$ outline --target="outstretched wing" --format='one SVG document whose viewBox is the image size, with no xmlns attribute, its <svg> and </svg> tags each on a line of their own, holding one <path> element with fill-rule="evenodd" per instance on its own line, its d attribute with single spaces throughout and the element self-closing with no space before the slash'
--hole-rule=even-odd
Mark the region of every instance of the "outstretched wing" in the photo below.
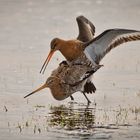
<svg viewBox="0 0 140 140">
<path fill-rule="evenodd" d="M 124 29 L 110 29 L 105 31 L 94 39 L 87 43 L 85 43 L 85 50 L 84 52 L 87 57 L 93 62 L 98 64 L 105 55 L 109 52 L 110 52 L 110 50 L 118 46 L 123 43 L 131 41 L 140 40 L 140 31 Z"/>
<path fill-rule="evenodd" d="M 83 16 L 79 16 L 76 18 L 79 30 L 79 34 L 77 38 L 79 40 L 83 42 L 87 42 L 91 40 L 92 39 L 93 39 L 95 32 L 95 26 L 91 23 L 93 22 L 91 22 L 86 18 Z"/>
</svg>

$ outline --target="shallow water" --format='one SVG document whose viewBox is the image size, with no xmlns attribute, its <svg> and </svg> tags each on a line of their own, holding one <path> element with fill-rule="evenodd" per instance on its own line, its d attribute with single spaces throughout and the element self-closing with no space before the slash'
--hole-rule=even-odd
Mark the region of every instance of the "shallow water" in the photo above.
<svg viewBox="0 0 140 140">
<path fill-rule="evenodd" d="M 122 139 L 140 140 L 140 52 L 140 41 L 124 44 L 107 55 L 101 63 L 105 66 L 96 73 L 93 80 L 97 88 L 97 93 L 88 96 L 92 103 L 88 106 L 84 97 L 81 93 L 74 93 L 75 102 L 71 102 L 67 99 L 61 102 L 55 100 L 48 89 L 42 91 L 38 94 L 34 95 L 28 99 L 24 99 L 23 97 L 44 82 L 52 70 L 56 68 L 58 63 L 64 59 L 60 53 L 55 54 L 52 61 L 48 66 L 46 73 L 40 76 L 39 71 L 46 56 L 49 50 L 49 44 L 51 39 L 55 37 L 59 37 L 67 39 L 76 37 L 78 30 L 75 17 L 82 14 L 89 18 L 96 25 L 96 35 L 100 33 L 105 29 L 117 27 L 123 28 L 140 29 L 140 18 L 140 0 L 131 0 L 118 1 L 88 0 L 89 1 L 81 0 L 72 0 L 68 2 L 54 0 L 41 1 L 33 0 L 24 1 L 14 0 L 0 0 L 0 73 L 1 71 L 0 80 L 0 140 L 17 139 L 35 139 L 60 140 L 70 139 L 74 140 L 81 139 L 111 139 L 115 140 Z"/>
</svg>

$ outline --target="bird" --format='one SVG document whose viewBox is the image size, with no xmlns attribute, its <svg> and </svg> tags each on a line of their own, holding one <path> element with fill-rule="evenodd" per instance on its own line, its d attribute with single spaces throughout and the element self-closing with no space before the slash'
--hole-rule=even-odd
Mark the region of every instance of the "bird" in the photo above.
<svg viewBox="0 0 140 140">
<path fill-rule="evenodd" d="M 75 45 L 72 42 L 76 43 L 74 42 L 78 41 L 76 42 L 87 42 L 94 38 L 95 32 L 95 27 L 92 22 L 82 15 L 80 17 L 79 15 L 76 19 L 78 25 L 79 31 L 78 37 L 76 39 L 68 41 L 66 44 L 71 46 Z M 64 45 L 65 46 L 64 40 L 58 38 L 54 38 L 51 42 L 51 50 L 41 69 L 40 72 L 41 73 L 43 69 L 45 70 L 47 68 L 44 68 L 45 66 L 46 67 L 48 63 L 47 61 L 49 61 L 52 56 L 54 52 L 55 51 L 51 51 L 55 49 L 56 46 L 56 44 L 58 48 Z M 72 58 L 68 56 L 68 58 L 65 58 L 70 60 L 73 59 L 74 55 Z M 72 51 L 70 50 L 72 49 L 68 50 L 69 51 Z M 70 53 L 72 52 L 68 52 Z"/>
<path fill-rule="evenodd" d="M 106 30 L 96 37 L 87 42 L 83 42 L 79 40 L 65 40 L 57 38 L 53 39 L 51 42 L 51 49 L 49 54 L 42 67 L 42 70 L 44 67 L 44 72 L 51 58 L 55 51 L 60 51 L 62 54 L 70 64 L 77 64 L 82 63 L 80 64 L 86 65 L 93 68 L 100 64 L 101 61 L 104 57 L 107 54 L 113 49 L 119 46 L 124 43 L 132 41 L 140 40 L 140 31 L 136 30 L 129 29 L 113 28 L 114 29 L 110 29 Z M 88 82 L 92 83 L 91 90 L 89 87 L 89 92 L 94 92 L 96 91 L 96 87 L 94 85 L 91 81 L 93 75 L 92 73 L 88 80 L 86 81 L 90 81 Z"/>
<path fill-rule="evenodd" d="M 58 68 L 54 70 L 50 76 L 46 81 L 45 84 L 44 84 L 37 89 L 32 92 L 24 97 L 25 98 L 26 98 L 31 95 L 45 88 L 50 88 L 51 92 L 53 96 L 56 100 L 60 100 L 60 101 L 65 99 L 69 97 L 72 99 L 70 100 L 74 100 L 72 94 L 78 91 L 82 92 L 85 97 L 87 100 L 88 104 L 92 102 L 88 99 L 88 98 L 85 93 L 87 92 L 85 88 L 84 88 L 86 80 L 86 77 L 87 79 L 89 75 L 90 77 L 90 73 L 93 73 L 98 70 L 101 66 L 101 64 L 99 67 L 99 65 L 95 68 L 94 69 L 90 68 L 85 65 L 68 65 L 66 61 L 63 61 L 63 62 L 59 64 Z"/>
<path fill-rule="evenodd" d="M 81 15 L 77 17 L 76 20 L 78 25 L 79 33 L 77 37 L 74 41 L 74 42 L 77 40 L 77 42 L 87 42 L 94 38 L 95 32 L 95 27 L 93 23 L 88 19 L 82 15 Z M 93 83 L 92 81 L 91 83 L 91 78 L 87 79 L 85 86 L 87 93 L 92 93 L 93 91 L 93 94 L 96 90 L 96 88 L 94 84 Z M 52 50 L 53 50 L 53 47 L 54 49 L 58 41 L 59 46 L 63 45 L 63 41 L 60 40 L 62 39 L 55 38 L 57 39 L 53 39 L 51 42 Z M 50 54 L 44 63 L 40 71 L 41 74 L 42 71 L 44 67 L 44 69 L 43 73 L 44 73 L 47 66 L 47 64 L 49 61 L 47 63 L 47 60 L 51 60 L 50 59 L 53 54 L 53 51 L 51 51 L 50 50 Z M 68 41 L 66 44 L 71 46 L 72 45 L 72 46 L 75 44 L 72 44 L 73 40 L 72 42 L 71 40 L 68 44 Z M 71 58 L 72 57 L 70 57 L 65 58 L 70 60 L 70 61 L 73 60 L 73 56 L 71 60 Z M 71 50 L 68 50 L 70 54 L 72 53 Z M 89 63 L 89 60 L 88 62 L 86 61 L 82 63 Z M 77 57 L 77 54 L 74 56 Z M 83 59 L 86 60 L 88 59 Z M 60 43 L 62 42 L 62 44 Z M 77 62 L 78 64 L 78 61 Z M 81 64 L 81 61 L 80 62 Z"/>
</svg>

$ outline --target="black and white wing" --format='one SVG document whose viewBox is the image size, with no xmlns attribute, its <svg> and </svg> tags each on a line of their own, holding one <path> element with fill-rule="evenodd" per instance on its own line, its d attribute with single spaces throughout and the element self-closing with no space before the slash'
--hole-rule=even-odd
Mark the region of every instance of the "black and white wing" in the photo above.
<svg viewBox="0 0 140 140">
<path fill-rule="evenodd" d="M 76 18 L 79 30 L 79 34 L 77 38 L 79 40 L 83 42 L 87 42 L 91 40 L 92 39 L 93 39 L 95 32 L 95 26 L 91 23 L 93 22 L 91 22 L 86 18 L 83 16 L 79 16 Z"/>
<path fill-rule="evenodd" d="M 85 43 L 85 50 L 84 52 L 85 54 L 90 60 L 92 62 L 99 64 L 99 63 L 104 56 L 114 48 L 120 45 L 121 44 L 126 42 L 140 40 L 140 31 L 135 30 L 123 29 L 110 29 L 105 31 L 94 39 L 90 41 L 87 43 Z"/>
</svg>

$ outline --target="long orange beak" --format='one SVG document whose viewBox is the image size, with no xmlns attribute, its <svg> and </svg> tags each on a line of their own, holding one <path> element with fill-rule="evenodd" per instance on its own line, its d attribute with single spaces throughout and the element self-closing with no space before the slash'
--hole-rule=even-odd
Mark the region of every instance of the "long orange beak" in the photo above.
<svg viewBox="0 0 140 140">
<path fill-rule="evenodd" d="M 44 85 L 40 87 L 34 91 L 24 97 L 25 98 L 41 90 L 47 87 L 47 85 L 45 83 Z"/>
<path fill-rule="evenodd" d="M 50 53 L 48 54 L 47 58 L 44 63 L 40 71 L 40 74 L 42 71 L 43 70 L 43 75 L 46 69 L 47 66 L 52 56 L 54 54 L 55 51 L 54 50 L 51 50 Z M 43 69 L 44 69 L 44 70 Z"/>
</svg>

